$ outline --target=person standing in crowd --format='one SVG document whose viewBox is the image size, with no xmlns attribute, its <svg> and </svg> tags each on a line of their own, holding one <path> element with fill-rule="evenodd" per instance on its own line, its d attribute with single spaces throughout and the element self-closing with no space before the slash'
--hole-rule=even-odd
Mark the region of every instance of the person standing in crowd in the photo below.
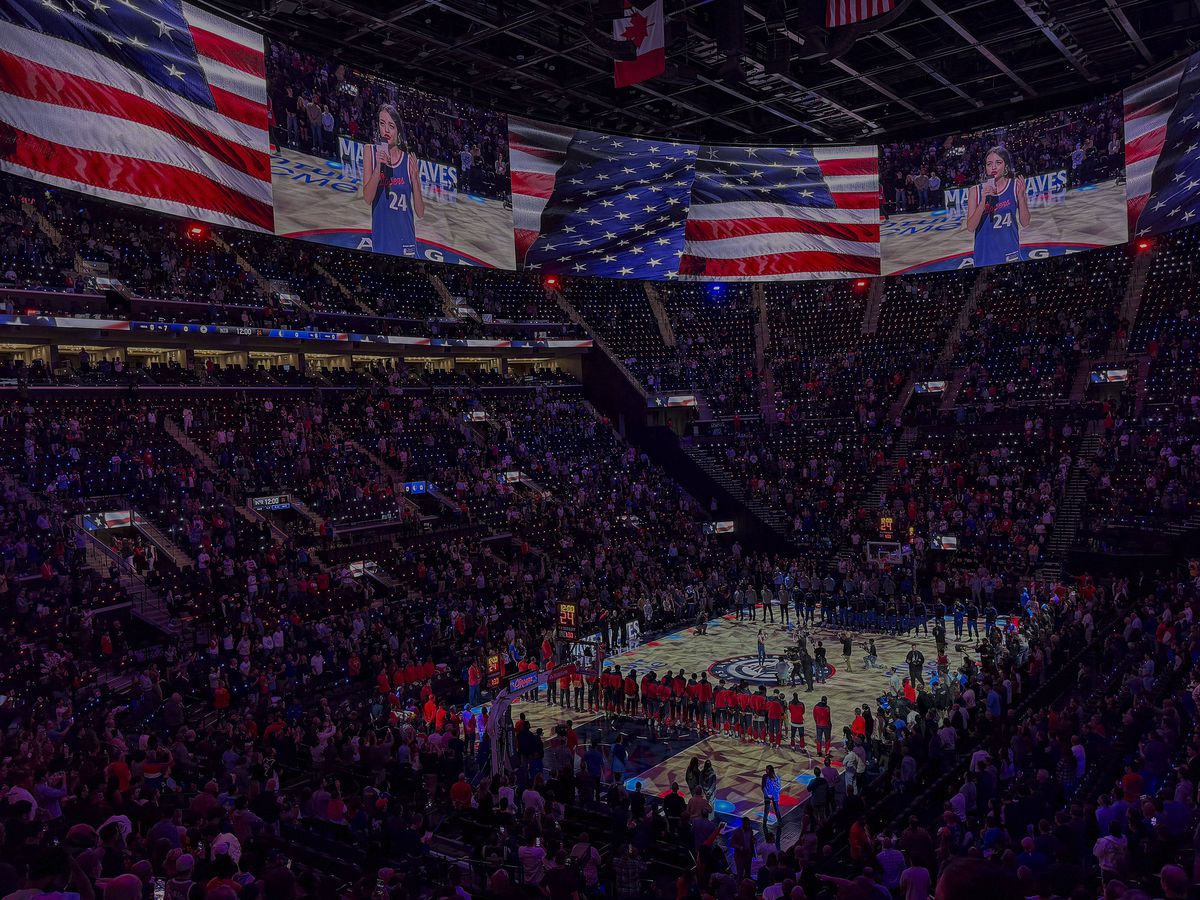
<svg viewBox="0 0 1200 900">
<path fill-rule="evenodd" d="M 923 669 L 925 661 L 924 655 L 917 647 L 915 643 L 911 643 L 909 652 L 906 655 L 905 659 L 909 672 L 909 679 L 912 684 L 925 684 Z"/>
</svg>

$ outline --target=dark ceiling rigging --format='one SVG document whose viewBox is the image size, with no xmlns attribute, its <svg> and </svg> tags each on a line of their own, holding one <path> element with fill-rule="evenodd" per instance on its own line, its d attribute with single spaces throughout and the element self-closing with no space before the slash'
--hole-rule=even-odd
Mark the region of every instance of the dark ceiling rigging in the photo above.
<svg viewBox="0 0 1200 900">
<path fill-rule="evenodd" d="M 745 42 L 730 41 L 721 7 L 733 0 L 666 0 L 674 31 L 668 76 L 622 90 L 613 89 L 611 52 L 596 40 L 595 0 L 414 0 L 396 5 L 354 0 L 205 0 L 209 6 L 252 23 L 274 37 L 433 92 L 450 94 L 511 113 L 613 131 L 709 141 L 802 143 L 869 140 L 965 129 L 1032 114 L 1121 88 L 1200 43 L 1200 0 L 916 0 L 894 21 L 860 38 L 846 53 L 831 61 L 813 62 L 801 30 L 792 26 L 796 1 L 759 0 L 743 3 Z M 729 51 L 731 44 L 744 44 L 744 56 Z"/>
</svg>

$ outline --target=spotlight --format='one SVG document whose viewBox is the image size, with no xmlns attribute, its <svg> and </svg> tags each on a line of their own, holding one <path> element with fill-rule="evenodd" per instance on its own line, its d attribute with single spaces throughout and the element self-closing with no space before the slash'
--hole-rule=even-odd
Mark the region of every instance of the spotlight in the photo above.
<svg viewBox="0 0 1200 900">
<path fill-rule="evenodd" d="M 1141 251 L 1145 251 L 1150 249 L 1152 245 L 1151 241 L 1145 239 L 1141 239 L 1137 241 L 1136 246 L 1137 250 Z"/>
<path fill-rule="evenodd" d="M 207 229 L 202 225 L 194 223 L 187 227 L 186 232 L 188 238 L 195 241 L 203 240 L 207 235 Z"/>
<path fill-rule="evenodd" d="M 720 295 L 723 291 L 723 284 L 712 284 L 710 287 L 710 292 L 714 295 Z"/>
<path fill-rule="evenodd" d="M 869 282 L 865 279 L 856 280 L 854 285 L 856 289 L 864 289 L 868 287 Z"/>
<path fill-rule="evenodd" d="M 555 275 L 546 275 L 543 280 L 543 286 L 548 289 L 558 288 L 559 283 L 559 278 Z"/>
</svg>

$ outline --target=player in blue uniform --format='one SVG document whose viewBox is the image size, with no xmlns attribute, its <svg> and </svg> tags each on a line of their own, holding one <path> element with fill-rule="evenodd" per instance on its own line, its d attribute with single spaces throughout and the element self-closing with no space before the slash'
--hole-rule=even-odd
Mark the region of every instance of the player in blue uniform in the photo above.
<svg viewBox="0 0 1200 900">
<path fill-rule="evenodd" d="M 390 103 L 380 106 L 378 117 L 379 144 L 364 146 L 364 198 L 372 212 L 372 247 L 375 252 L 414 257 L 418 254 L 414 222 L 425 214 L 425 204 L 420 188 L 418 159 L 404 148 L 403 134 L 397 110 Z"/>
<path fill-rule="evenodd" d="M 1020 229 L 1029 225 L 1030 217 L 1025 179 L 1021 176 L 1014 177 L 1012 157 L 1004 147 L 995 147 L 988 151 L 985 162 L 987 181 L 970 189 L 968 196 L 968 212 L 964 227 L 974 233 L 973 266 L 980 267 L 1021 260 Z"/>
</svg>

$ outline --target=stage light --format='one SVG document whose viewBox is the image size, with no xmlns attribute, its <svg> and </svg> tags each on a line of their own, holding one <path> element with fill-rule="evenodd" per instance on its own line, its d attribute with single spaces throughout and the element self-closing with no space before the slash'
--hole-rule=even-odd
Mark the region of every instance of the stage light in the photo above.
<svg viewBox="0 0 1200 900">
<path fill-rule="evenodd" d="M 1137 241 L 1136 246 L 1139 251 L 1145 251 L 1150 249 L 1152 245 L 1150 241 L 1146 239 L 1142 239 Z"/>
<path fill-rule="evenodd" d="M 712 284 L 710 287 L 710 292 L 714 295 L 720 295 L 723 291 L 723 285 L 719 284 Z"/>
<path fill-rule="evenodd" d="M 199 241 L 205 238 L 207 233 L 205 227 L 199 224 L 192 224 L 185 230 L 188 238 Z"/>
<path fill-rule="evenodd" d="M 855 282 L 855 288 L 860 290 L 867 288 L 869 282 L 865 279 L 860 279 Z"/>
</svg>

